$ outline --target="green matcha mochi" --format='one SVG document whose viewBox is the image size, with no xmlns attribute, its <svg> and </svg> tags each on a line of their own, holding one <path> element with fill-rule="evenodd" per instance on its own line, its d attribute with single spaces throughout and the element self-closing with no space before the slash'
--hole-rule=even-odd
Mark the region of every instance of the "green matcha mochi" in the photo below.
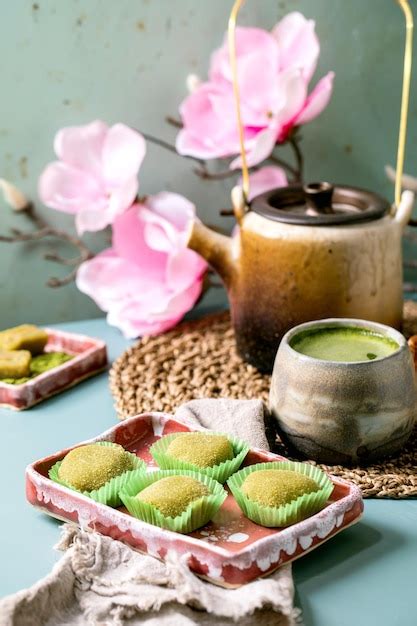
<svg viewBox="0 0 417 626">
<path fill-rule="evenodd" d="M 274 470 L 257 470 L 247 476 L 241 486 L 241 490 L 246 497 L 264 506 L 273 507 L 279 507 L 295 500 L 301 496 L 318 491 L 320 488 L 316 482 L 307 476 L 298 472 L 289 470 Z"/>
<path fill-rule="evenodd" d="M 111 446 L 104 446 L 97 444 L 89 444 L 72 450 L 66 455 L 61 464 L 58 471 L 59 479 L 67 483 L 77 490 L 89 492 L 98 489 L 113 478 L 123 473 L 134 469 L 134 464 L 131 456 L 126 452 L 122 446 L 115 444 Z"/>
<path fill-rule="evenodd" d="M 211 493 L 204 484 L 197 480 L 188 476 L 182 475 L 176 475 L 163 478 L 151 484 L 137 494 L 136 498 L 141 501 L 150 504 L 160 511 L 164 516 L 174 518 L 182 514 L 189 504 Z"/>
<path fill-rule="evenodd" d="M 191 463 L 201 468 L 211 467 L 219 464 L 234 457 L 233 447 L 227 437 L 223 435 L 200 433 L 202 432 L 194 432 L 192 433 L 183 433 L 174 438 L 167 448 L 166 453 L 170 456 L 181 461 Z"/>
</svg>

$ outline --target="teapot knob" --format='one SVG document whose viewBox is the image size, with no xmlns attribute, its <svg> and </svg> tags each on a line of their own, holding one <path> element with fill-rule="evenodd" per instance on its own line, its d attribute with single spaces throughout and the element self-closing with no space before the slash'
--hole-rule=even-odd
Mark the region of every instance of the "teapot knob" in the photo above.
<svg viewBox="0 0 417 626">
<path fill-rule="evenodd" d="M 311 209 L 316 213 L 324 214 L 329 214 L 334 213 L 332 206 L 332 197 L 334 189 L 333 185 L 327 182 L 318 182 L 316 183 L 311 183 L 303 186 L 303 190 L 305 195 L 305 199 L 308 206 Z"/>
</svg>

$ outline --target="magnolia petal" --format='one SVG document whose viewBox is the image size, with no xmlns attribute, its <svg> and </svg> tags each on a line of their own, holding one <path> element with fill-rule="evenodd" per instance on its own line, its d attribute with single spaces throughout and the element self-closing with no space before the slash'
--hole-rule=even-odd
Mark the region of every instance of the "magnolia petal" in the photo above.
<svg viewBox="0 0 417 626">
<path fill-rule="evenodd" d="M 282 127 L 292 120 L 302 109 L 306 100 L 307 94 L 307 86 L 300 70 L 298 68 L 294 70 L 290 70 L 284 73 L 281 78 L 281 88 L 285 96 L 285 102 L 278 115 L 279 121 Z"/>
<path fill-rule="evenodd" d="M 111 217 L 111 224 L 117 216 L 126 210 L 131 207 L 136 198 L 138 190 L 139 184 L 137 177 L 135 176 L 125 181 L 125 183 L 114 189 L 110 196 L 109 203 L 109 214 Z"/>
<path fill-rule="evenodd" d="M 146 243 L 151 249 L 162 252 L 170 253 L 174 250 L 176 250 L 179 244 L 179 234 L 176 228 L 168 221 L 147 208 L 144 208 L 141 212 L 141 216 L 145 224 L 144 229 L 144 239 Z"/>
<path fill-rule="evenodd" d="M 279 95 L 277 91 L 276 80 L 279 70 L 279 49 L 276 41 L 270 33 L 262 29 L 238 27 L 236 33 L 237 68 L 240 96 L 242 120 L 245 126 L 268 126 L 268 113 L 272 111 Z M 232 87 L 232 77 L 229 56 L 227 37 L 222 47 L 212 55 L 210 77 L 211 83 L 222 83 L 227 86 L 227 99 L 223 97 L 224 102 L 221 107 L 217 107 L 221 113 L 219 121 L 224 125 L 224 117 L 232 117 L 234 127 L 236 128 L 236 113 Z"/>
<path fill-rule="evenodd" d="M 80 265 L 77 272 L 76 281 L 77 288 L 82 292 L 92 298 L 101 309 L 107 311 L 112 300 L 120 296 L 118 290 L 119 284 L 117 280 L 111 280 L 117 277 L 123 268 L 121 266 L 123 262 L 111 249 L 107 249 L 92 259 L 85 262 Z"/>
<path fill-rule="evenodd" d="M 146 222 L 143 218 L 143 212 L 147 210 L 143 205 L 136 204 L 122 214 L 116 217 L 113 224 L 113 247 L 116 253 L 122 258 L 137 266 L 137 271 L 141 273 L 156 284 L 163 282 L 165 278 L 167 259 L 167 254 L 162 252 L 151 249 L 145 240 L 145 234 Z"/>
<path fill-rule="evenodd" d="M 235 35 L 237 63 L 239 69 L 239 61 L 247 55 L 253 54 L 255 52 L 266 59 L 273 59 L 277 54 L 277 49 L 276 42 L 268 31 L 254 27 L 237 27 Z M 230 83 L 232 80 L 228 43 L 228 37 L 226 33 L 222 46 L 211 55 L 209 76 L 210 81 L 217 82 L 226 81 Z"/>
<path fill-rule="evenodd" d="M 102 150 L 106 135 L 108 131 L 108 126 L 99 119 L 89 124 L 80 126 L 66 127 L 58 131 L 55 136 L 54 145 L 55 152 L 60 160 L 93 176 L 100 178 L 102 165 Z"/>
<path fill-rule="evenodd" d="M 179 155 L 186 156 L 192 156 L 199 159 L 207 159 L 218 158 L 219 149 L 212 146 L 207 146 L 197 138 L 187 129 L 183 128 L 179 132 L 176 138 L 175 146 Z"/>
<path fill-rule="evenodd" d="M 102 206 L 103 202 L 103 198 L 102 191 L 96 180 L 92 176 L 65 163 L 57 161 L 48 165 L 41 174 L 38 185 L 38 193 L 43 203 L 47 206 L 65 212 L 74 214 L 88 206 L 93 207 Z"/>
<path fill-rule="evenodd" d="M 179 294 L 175 294 L 161 293 L 159 298 L 153 293 L 153 299 L 164 306 L 153 313 L 149 311 L 149 302 L 137 301 L 135 299 L 123 301 L 118 307 L 109 311 L 107 318 L 108 323 L 120 329 L 126 338 L 134 338 L 145 335 L 156 335 L 168 330 L 177 324 L 182 318 L 194 305 L 200 295 L 202 287 L 202 282 L 198 281 L 185 291 Z"/>
<path fill-rule="evenodd" d="M 137 131 L 123 124 L 119 123 L 113 126 L 109 129 L 104 141 L 102 157 L 102 167 L 103 177 L 107 185 L 110 189 L 122 185 L 127 181 L 137 176 L 146 152 L 146 144 L 142 135 Z"/>
<path fill-rule="evenodd" d="M 269 127 L 258 133 L 250 149 L 247 154 L 247 162 L 248 168 L 258 164 L 269 157 L 274 148 L 277 137 L 277 130 L 273 127 Z M 232 169 L 237 169 L 242 167 L 242 162 L 241 155 L 231 162 L 230 167 Z"/>
<path fill-rule="evenodd" d="M 179 292 L 185 290 L 193 284 L 196 280 L 200 279 L 207 267 L 206 262 L 196 253 L 190 249 L 184 248 L 169 258 L 167 268 L 167 284 L 172 291 Z"/>
<path fill-rule="evenodd" d="M 148 246 L 152 249 L 156 251 L 169 253 L 172 248 L 172 243 L 168 237 L 166 230 L 162 227 L 160 223 L 155 222 L 153 223 L 148 223 L 145 228 L 144 235 L 145 240 Z"/>
<path fill-rule="evenodd" d="M 209 83 L 203 83 L 198 89 L 187 97 L 181 105 L 180 112 L 184 128 L 177 134 L 176 145 L 177 152 L 182 155 L 188 155 L 203 159 L 218 158 L 236 153 L 236 138 L 231 144 L 229 138 L 232 130 L 237 138 L 235 118 L 223 113 L 224 106 L 220 107 L 220 114 L 215 104 L 230 99 L 230 88 L 221 85 Z M 225 108 L 229 112 L 229 105 Z"/>
<path fill-rule="evenodd" d="M 288 182 L 286 174 L 282 167 L 274 166 L 265 166 L 250 175 L 250 188 L 249 199 L 250 201 L 257 196 L 270 190 L 287 186 Z M 242 185 L 242 179 L 240 179 L 238 184 Z"/>
<path fill-rule="evenodd" d="M 329 102 L 332 94 L 334 74 L 334 72 L 330 72 L 320 80 L 307 98 L 304 106 L 301 112 L 297 117 L 295 121 L 296 125 L 306 124 L 314 119 L 325 109 Z"/>
<path fill-rule="evenodd" d="M 315 22 L 312 20 L 308 20 L 299 12 L 291 12 L 284 17 L 272 30 L 272 34 L 278 43 L 280 54 L 280 64 L 281 70 L 292 68 L 301 69 L 306 83 L 309 82 L 315 70 L 320 50 L 319 42 L 315 30 Z"/>
<path fill-rule="evenodd" d="M 75 216 L 75 224 L 78 235 L 81 236 L 86 232 L 96 232 L 102 230 L 111 224 L 113 220 L 113 216 L 110 211 L 108 205 L 106 206 L 96 208 L 91 206 L 77 212 Z"/>
<path fill-rule="evenodd" d="M 79 290 L 92 298 L 102 310 L 107 311 L 116 306 L 124 299 L 129 297 L 133 294 L 137 297 L 145 298 L 151 285 L 135 265 L 121 258 L 111 248 L 102 252 L 92 259 L 81 264 L 77 272 L 76 283 Z"/>
<path fill-rule="evenodd" d="M 182 231 L 186 229 L 190 221 L 195 218 L 196 210 L 195 205 L 185 197 L 176 193 L 163 191 L 147 198 L 146 205 L 153 213 L 167 220 L 178 230 Z"/>
</svg>

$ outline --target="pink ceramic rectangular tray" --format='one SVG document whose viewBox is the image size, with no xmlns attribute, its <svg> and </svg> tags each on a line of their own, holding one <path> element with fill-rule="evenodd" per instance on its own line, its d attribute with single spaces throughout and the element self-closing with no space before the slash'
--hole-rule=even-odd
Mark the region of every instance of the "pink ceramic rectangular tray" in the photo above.
<svg viewBox="0 0 417 626">
<path fill-rule="evenodd" d="M 92 529 L 126 543 L 137 550 L 163 559 L 169 550 L 181 555 L 189 554 L 189 566 L 197 574 L 223 586 L 235 587 L 272 572 L 285 563 L 291 562 L 320 545 L 345 528 L 358 521 L 363 511 L 363 504 L 360 491 L 357 487 L 343 480 L 333 478 L 334 490 L 325 509 L 306 520 L 285 529 L 264 528 L 245 518 L 230 493 L 213 521 L 187 536 L 150 525 L 131 516 L 124 507 L 114 509 L 97 503 L 87 497 L 51 481 L 48 477 L 48 469 L 67 453 L 67 449 L 31 464 L 26 471 L 26 494 L 30 503 L 56 518 L 77 523 L 82 527 Z M 117 442 L 146 461 L 151 471 L 155 466 L 149 452 L 150 445 L 162 436 L 170 433 L 194 430 L 164 413 L 149 413 L 127 419 L 91 441 L 107 440 Z M 257 449 L 251 449 L 244 463 L 248 465 L 260 462 L 283 460 L 283 457 Z"/>
<path fill-rule="evenodd" d="M 26 409 L 53 395 L 58 393 L 99 372 L 107 367 L 107 352 L 105 343 L 101 340 L 73 333 L 45 328 L 48 335 L 48 341 L 44 351 L 62 351 L 75 355 L 71 360 L 38 376 L 20 385 L 8 384 L 0 381 L 0 406 L 16 410 Z"/>
</svg>

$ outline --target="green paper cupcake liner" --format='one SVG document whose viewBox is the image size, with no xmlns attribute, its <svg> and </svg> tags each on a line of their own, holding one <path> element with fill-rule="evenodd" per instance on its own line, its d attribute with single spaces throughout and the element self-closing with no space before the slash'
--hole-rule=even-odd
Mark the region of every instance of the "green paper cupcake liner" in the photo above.
<svg viewBox="0 0 417 626">
<path fill-rule="evenodd" d="M 226 436 L 232 445 L 234 454 L 234 458 L 223 462 L 217 465 L 205 468 L 201 467 L 189 462 L 179 460 L 169 455 L 166 451 L 171 441 L 183 433 L 177 433 L 165 436 L 151 446 L 150 453 L 158 465 L 162 469 L 191 470 L 191 471 L 206 475 L 222 484 L 233 474 L 238 470 L 250 449 L 248 444 L 241 440 L 231 437 L 225 433 L 211 432 L 209 434 Z"/>
<path fill-rule="evenodd" d="M 120 492 L 120 498 L 130 513 L 135 517 L 150 524 L 173 531 L 181 533 L 188 533 L 203 526 L 213 518 L 228 495 L 221 484 L 206 475 L 189 470 L 160 470 L 145 474 L 137 475 L 131 478 Z M 190 503 L 180 516 L 173 517 L 165 516 L 154 506 L 146 502 L 142 502 L 135 497 L 141 491 L 153 483 L 168 476 L 177 476 L 184 475 L 200 481 L 208 487 L 210 494 Z"/>
<path fill-rule="evenodd" d="M 333 490 L 333 484 L 329 477 L 317 467 L 304 463 L 285 461 L 281 462 L 271 462 L 252 465 L 242 469 L 231 477 L 227 483 L 234 497 L 245 516 L 257 524 L 267 527 L 286 527 L 314 515 L 324 507 Z M 271 507 L 260 504 L 248 498 L 241 490 L 241 486 L 248 475 L 256 471 L 270 469 L 298 471 L 315 481 L 320 488 L 318 491 L 300 496 L 296 499 L 279 507 Z"/>
<path fill-rule="evenodd" d="M 108 481 L 98 489 L 90 491 L 81 491 L 75 488 L 70 484 L 59 478 L 59 471 L 62 461 L 56 462 L 50 469 L 48 473 L 50 479 L 64 486 L 80 493 L 102 504 L 105 504 L 111 507 L 117 507 L 122 505 L 119 495 L 119 492 L 132 477 L 146 472 L 146 464 L 135 455 L 127 451 L 124 451 L 132 458 L 134 469 L 124 472 Z M 103 441 L 96 444 L 110 447 L 117 445 L 111 442 Z"/>
</svg>

